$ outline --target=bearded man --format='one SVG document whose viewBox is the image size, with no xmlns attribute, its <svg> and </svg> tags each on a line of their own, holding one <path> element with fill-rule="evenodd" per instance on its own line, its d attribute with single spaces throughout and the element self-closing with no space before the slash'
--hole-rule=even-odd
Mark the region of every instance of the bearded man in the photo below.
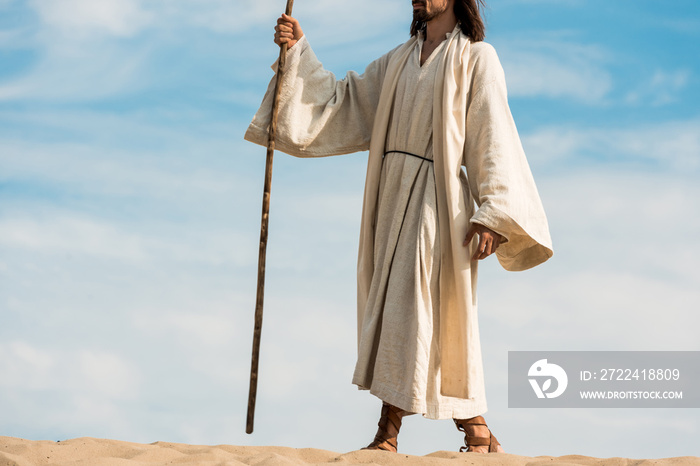
<svg viewBox="0 0 700 466">
<path fill-rule="evenodd" d="M 495 253 L 505 270 L 525 270 L 546 261 L 553 254 L 547 221 L 508 106 L 503 70 L 493 47 L 483 42 L 484 28 L 477 0 L 414 0 L 410 40 L 371 63 L 361 76 L 351 71 L 341 81 L 321 66 L 297 20 L 284 14 L 277 20 L 275 43 L 288 45 L 286 77 L 281 93 L 276 148 L 297 157 L 319 157 L 369 150 L 358 259 L 358 358 L 352 382 L 383 400 L 378 432 L 368 448 L 395 451 L 402 417 L 417 412 L 430 419 L 453 419 L 465 436 L 465 450 L 480 452 L 503 452 L 481 415 L 487 412 L 476 302 L 477 262 Z M 274 86 L 274 79 L 246 134 L 247 140 L 266 145 Z"/>
</svg>

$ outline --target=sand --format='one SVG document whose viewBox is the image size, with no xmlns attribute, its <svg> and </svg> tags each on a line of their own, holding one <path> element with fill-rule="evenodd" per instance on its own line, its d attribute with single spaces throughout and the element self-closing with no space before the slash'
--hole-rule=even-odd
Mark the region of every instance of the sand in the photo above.
<svg viewBox="0 0 700 466">
<path fill-rule="evenodd" d="M 700 465 L 700 457 L 681 457 L 658 459 L 596 458 L 578 455 L 529 457 L 505 453 L 477 454 L 440 451 L 421 457 L 377 451 L 355 451 L 342 454 L 324 450 L 305 448 L 238 446 L 225 445 L 207 446 L 158 442 L 151 444 L 143 444 L 91 438 L 80 438 L 64 441 L 33 441 L 9 437 L 0 437 L 0 466 L 37 466 L 41 465 L 70 466 L 150 466 L 158 465 L 217 466 L 251 465 L 262 466 L 287 466 L 312 464 L 373 465 L 432 465 L 436 466 L 461 464 L 494 466 L 586 465 L 608 465 L 613 466 L 654 465 L 673 466 Z"/>
</svg>

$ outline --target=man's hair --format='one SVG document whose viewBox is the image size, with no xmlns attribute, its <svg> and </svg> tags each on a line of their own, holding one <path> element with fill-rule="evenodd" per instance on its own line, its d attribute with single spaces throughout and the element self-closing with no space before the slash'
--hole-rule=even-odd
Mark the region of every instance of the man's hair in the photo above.
<svg viewBox="0 0 700 466">
<path fill-rule="evenodd" d="M 460 25 L 462 32 L 473 42 L 483 41 L 485 37 L 485 26 L 480 13 L 480 7 L 484 7 L 484 0 L 455 0 L 454 7 L 454 12 Z M 415 36 L 420 31 L 425 32 L 426 24 L 427 23 L 413 19 L 411 26 L 411 36 Z"/>
</svg>

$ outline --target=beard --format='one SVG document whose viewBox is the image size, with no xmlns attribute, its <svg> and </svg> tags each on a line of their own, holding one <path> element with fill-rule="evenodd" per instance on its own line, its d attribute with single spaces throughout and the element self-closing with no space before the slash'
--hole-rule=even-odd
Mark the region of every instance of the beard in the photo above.
<svg viewBox="0 0 700 466">
<path fill-rule="evenodd" d="M 426 0 L 421 3 L 422 8 L 416 9 L 413 10 L 413 21 L 420 23 L 426 23 L 430 21 L 446 11 L 447 9 L 447 1 L 442 5 L 436 7 L 435 3 L 431 3 L 432 11 L 428 12 L 427 7 Z"/>
</svg>

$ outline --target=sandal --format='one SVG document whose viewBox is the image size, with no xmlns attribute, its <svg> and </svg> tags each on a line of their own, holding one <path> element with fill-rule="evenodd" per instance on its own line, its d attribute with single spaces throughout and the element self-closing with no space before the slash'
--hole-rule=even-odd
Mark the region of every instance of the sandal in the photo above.
<svg viewBox="0 0 700 466">
<path fill-rule="evenodd" d="M 402 423 L 402 418 L 403 410 L 400 409 L 386 403 L 384 403 L 382 407 L 380 419 L 378 423 L 378 430 L 373 441 L 366 447 L 362 450 L 383 450 L 396 453 L 398 444 L 397 435 Z M 397 434 L 390 434 L 387 428 L 390 422 Z"/>
<path fill-rule="evenodd" d="M 472 435 L 467 431 L 466 426 L 484 426 L 488 428 L 487 424 L 482 416 L 477 416 L 470 419 L 463 420 L 453 419 L 458 429 L 465 434 L 465 446 L 460 448 L 460 452 L 469 452 L 470 447 L 484 446 L 488 446 L 488 453 L 497 452 L 497 448 L 500 444 L 489 428 L 489 433 L 490 437 L 481 437 Z"/>
</svg>

